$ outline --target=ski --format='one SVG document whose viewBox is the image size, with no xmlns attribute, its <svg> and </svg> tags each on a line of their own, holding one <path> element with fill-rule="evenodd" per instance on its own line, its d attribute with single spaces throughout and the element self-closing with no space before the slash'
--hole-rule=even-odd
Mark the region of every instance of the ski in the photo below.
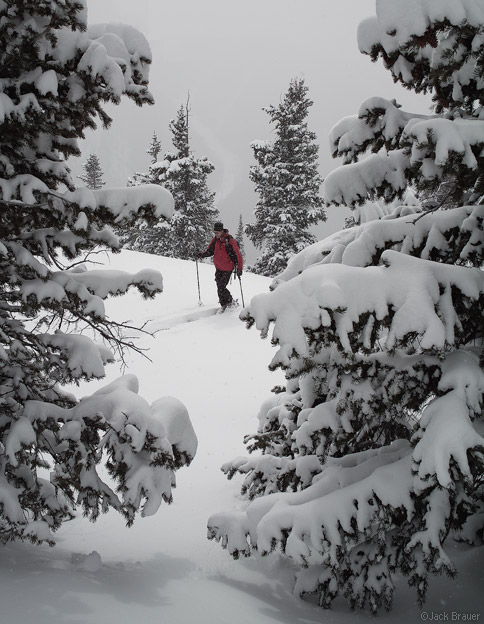
<svg viewBox="0 0 484 624">
<path fill-rule="evenodd" d="M 239 303 L 238 299 L 234 299 L 231 303 L 226 306 L 223 306 L 220 308 L 218 313 L 221 314 L 225 313 L 228 310 L 234 309 L 239 307 Z"/>
</svg>

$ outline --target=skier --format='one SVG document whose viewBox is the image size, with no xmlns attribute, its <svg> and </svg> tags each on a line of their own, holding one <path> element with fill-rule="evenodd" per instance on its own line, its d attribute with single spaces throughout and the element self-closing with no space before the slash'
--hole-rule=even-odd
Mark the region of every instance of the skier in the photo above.
<svg viewBox="0 0 484 624">
<path fill-rule="evenodd" d="M 223 312 L 229 307 L 235 307 L 239 304 L 233 299 L 231 293 L 227 288 L 232 272 L 235 270 L 237 277 L 241 278 L 243 267 L 243 260 L 237 242 L 224 227 L 221 222 L 216 222 L 214 226 L 214 237 L 211 241 L 206 251 L 198 253 L 198 257 L 201 258 L 213 256 L 215 268 L 216 268 L 215 277 L 219 301 Z"/>
</svg>

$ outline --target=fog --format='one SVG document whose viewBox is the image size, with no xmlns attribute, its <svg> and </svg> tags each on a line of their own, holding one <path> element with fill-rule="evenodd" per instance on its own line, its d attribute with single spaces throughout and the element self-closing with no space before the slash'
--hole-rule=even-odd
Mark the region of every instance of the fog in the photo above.
<svg viewBox="0 0 484 624">
<path fill-rule="evenodd" d="M 342 117 L 357 113 L 359 104 L 366 98 L 375 95 L 396 99 L 408 109 L 426 112 L 431 104 L 428 99 L 416 97 L 393 82 L 389 73 L 358 51 L 356 36 L 358 22 L 374 13 L 375 0 L 193 0 L 166 1 L 162 0 L 88 0 L 89 22 L 122 22 L 131 24 L 143 32 L 151 45 L 153 60 L 150 75 L 150 87 L 156 102 L 154 106 L 137 107 L 129 101 L 108 109 L 114 120 L 110 130 L 99 129 L 88 134 L 82 144 L 83 158 L 71 161 L 73 173 L 81 173 L 81 164 L 91 152 L 99 156 L 108 185 L 124 186 L 134 171 L 147 171 L 150 159 L 146 152 L 155 130 L 165 150 L 172 149 L 168 125 L 181 104 L 185 104 L 189 94 L 191 111 L 190 126 L 191 145 L 195 154 L 208 157 L 217 169 L 208 179 L 209 185 L 216 193 L 216 202 L 225 225 L 234 231 L 241 213 L 245 222 L 250 222 L 257 197 L 248 178 L 249 165 L 254 164 L 249 143 L 255 139 L 270 139 L 273 135 L 268 116 L 261 107 L 279 103 L 293 77 L 304 78 L 313 103 L 308 119 L 310 129 L 316 132 L 320 149 L 320 170 L 323 177 L 338 164 L 331 157 L 327 136 L 332 126 Z M 339 228 L 348 212 L 344 209 L 329 208 L 328 222 L 318 228 L 318 234 L 326 234 Z"/>
</svg>

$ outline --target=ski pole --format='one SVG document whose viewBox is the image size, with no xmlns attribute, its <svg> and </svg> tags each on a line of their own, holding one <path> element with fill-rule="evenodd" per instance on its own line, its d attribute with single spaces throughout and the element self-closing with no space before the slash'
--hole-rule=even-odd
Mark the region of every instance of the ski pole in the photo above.
<svg viewBox="0 0 484 624">
<path fill-rule="evenodd" d="M 198 287 L 199 301 L 199 305 L 202 306 L 203 304 L 201 300 L 200 287 L 199 273 L 198 264 L 198 259 L 196 259 L 196 263 L 197 281 Z"/>
<path fill-rule="evenodd" d="M 238 275 L 239 282 L 241 294 L 242 304 L 244 308 L 245 306 L 244 298 L 243 294 L 242 285 L 241 277 L 242 276 Z"/>
</svg>

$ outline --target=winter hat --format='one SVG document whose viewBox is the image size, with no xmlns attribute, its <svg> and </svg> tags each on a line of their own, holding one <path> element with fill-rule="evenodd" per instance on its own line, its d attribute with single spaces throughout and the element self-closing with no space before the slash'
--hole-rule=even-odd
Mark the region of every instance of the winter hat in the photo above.
<svg viewBox="0 0 484 624">
<path fill-rule="evenodd" d="M 223 231 L 224 227 L 223 228 L 223 223 L 219 222 L 216 222 L 214 225 L 214 231 Z"/>
</svg>

